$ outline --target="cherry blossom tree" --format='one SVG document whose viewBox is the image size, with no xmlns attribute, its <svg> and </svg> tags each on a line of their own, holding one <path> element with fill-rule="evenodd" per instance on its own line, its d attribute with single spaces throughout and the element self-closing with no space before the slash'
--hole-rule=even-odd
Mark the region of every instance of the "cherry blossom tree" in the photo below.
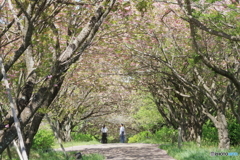
<svg viewBox="0 0 240 160">
<path fill-rule="evenodd" d="M 95 1 L 82 1 L 80 2 L 72 0 L 62 1 L 61 0 L 53 1 L 46 0 L 40 1 L 21 1 L 17 0 L 13 1 L 9 0 L 8 3 L 4 1 L 1 5 L 1 25 L 0 42 L 1 56 L 3 57 L 4 67 L 8 75 L 15 74 L 19 80 L 12 78 L 12 87 L 15 87 L 16 92 L 14 95 L 16 102 L 15 108 L 23 130 L 27 153 L 29 154 L 33 138 L 36 133 L 45 114 L 37 111 L 41 108 L 46 110 L 49 107 L 60 90 L 67 72 L 72 64 L 78 61 L 83 52 L 89 45 L 106 17 L 114 6 L 115 0 Z M 0 153 L 17 137 L 16 128 L 10 112 L 6 116 L 9 120 L 10 128 L 0 135 Z M 0 73 L 0 79 L 4 76 Z M 16 68 L 18 73 L 15 72 Z"/>
<path fill-rule="evenodd" d="M 124 24 L 127 26 L 125 31 L 129 31 L 124 40 L 128 55 L 133 57 L 128 64 L 127 72 L 132 76 L 136 74 L 140 82 L 147 85 L 155 98 L 157 103 L 161 110 L 159 110 L 169 123 L 176 126 L 180 125 L 190 127 L 184 131 L 190 130 L 194 130 L 192 126 L 186 125 L 195 122 L 200 124 L 194 124 L 199 130 L 198 134 L 201 135 L 201 126 L 207 117 L 212 120 L 218 130 L 219 144 L 219 148 L 229 148 L 230 143 L 228 135 L 227 122 L 225 112 L 231 108 L 233 114 L 238 118 L 239 102 L 238 98 L 233 100 L 238 91 L 238 55 L 239 42 L 238 33 L 239 26 L 236 23 L 239 13 L 237 1 L 192 1 L 157 1 L 153 3 L 152 1 L 143 1 L 137 4 L 134 12 L 126 17 L 134 22 Z M 231 87 L 233 93 L 229 92 Z M 192 136 L 196 138 L 200 136 Z M 150 6 L 154 7 L 153 10 Z M 194 118 L 191 118 L 192 114 Z"/>
</svg>

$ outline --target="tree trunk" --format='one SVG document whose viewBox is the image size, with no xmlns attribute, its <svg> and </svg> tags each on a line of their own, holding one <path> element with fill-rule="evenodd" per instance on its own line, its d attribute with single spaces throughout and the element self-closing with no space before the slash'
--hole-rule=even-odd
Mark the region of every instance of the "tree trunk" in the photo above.
<svg viewBox="0 0 240 160">
<path fill-rule="evenodd" d="M 7 77 L 4 65 L 3 64 L 2 57 L 0 57 L 0 62 L 1 72 L 3 76 L 3 80 L 6 87 L 7 95 L 8 93 L 9 104 L 11 108 L 13 117 L 19 141 L 19 145 L 21 149 L 21 155 L 23 158 L 23 160 L 28 160 L 27 154 L 25 148 L 23 137 L 22 133 L 21 128 L 20 122 L 17 116 L 17 113 L 15 109 L 16 109 L 16 103 L 11 94 L 11 91 L 9 83 L 7 79 Z"/>
<path fill-rule="evenodd" d="M 34 137 L 36 134 L 38 130 L 42 120 L 44 118 L 44 114 L 37 113 L 33 118 L 32 122 L 31 123 L 30 127 L 25 134 L 25 141 L 26 151 L 28 156 L 30 155 L 30 151 L 33 141 Z"/>
<path fill-rule="evenodd" d="M 225 125 L 220 125 L 220 127 L 216 129 L 218 129 L 219 144 L 218 147 L 221 149 L 229 149 L 230 147 L 230 140 L 228 136 L 228 130 Z"/>
<path fill-rule="evenodd" d="M 189 129 L 190 131 L 189 139 L 187 140 L 192 141 L 198 142 L 196 143 L 200 146 L 201 139 L 202 133 L 202 126 L 206 118 L 202 119 L 195 119 L 193 118 L 191 122 L 191 125 Z"/>
<path fill-rule="evenodd" d="M 201 138 L 202 132 L 202 128 L 198 128 L 197 126 L 194 126 L 189 128 L 190 132 L 188 138 L 189 136 L 188 141 L 192 141 L 201 142 L 199 141 Z"/>
<path fill-rule="evenodd" d="M 187 130 L 189 130 L 189 135 L 187 140 L 189 141 L 193 141 L 194 140 L 196 136 L 195 132 L 194 127 L 191 127 Z"/>
<path fill-rule="evenodd" d="M 196 138 L 195 136 L 196 139 L 195 140 L 198 146 L 200 147 L 201 145 L 202 129 L 202 125 L 196 127 L 198 128 L 194 131 L 197 131 L 195 132 L 196 134 Z"/>
<path fill-rule="evenodd" d="M 71 141 L 71 124 L 70 123 L 66 124 L 64 128 L 65 128 L 64 132 L 65 130 L 64 135 L 65 142 L 67 142 Z"/>
<path fill-rule="evenodd" d="M 178 148 L 181 149 L 182 143 L 182 128 L 180 126 L 178 129 Z"/>
<path fill-rule="evenodd" d="M 216 125 L 215 123 L 215 125 L 218 131 L 219 145 L 218 144 L 219 149 L 229 149 L 230 147 L 230 142 L 228 130 L 227 126 L 227 122 L 225 116 L 225 115 L 220 112 L 219 111 L 217 117 L 218 121 Z"/>
<path fill-rule="evenodd" d="M 59 137 L 63 142 L 67 142 L 71 141 L 71 125 L 68 121 L 67 123 L 63 122 L 60 122 L 55 125 L 60 125 L 56 128 L 60 129 L 57 131 L 61 134 L 59 136 L 61 137 Z"/>
<path fill-rule="evenodd" d="M 58 125 L 57 129 L 58 127 L 60 134 L 60 139 L 65 142 L 67 142 L 71 141 L 71 137 L 72 121 L 72 114 L 70 114 L 66 115 L 63 119 L 64 120 L 59 121 L 61 120 L 55 120 L 59 122 L 54 124 Z"/>
<path fill-rule="evenodd" d="M 226 118 L 225 116 L 221 111 L 217 111 L 217 117 L 213 117 L 213 116 L 206 112 L 205 112 L 210 119 L 211 119 L 218 131 L 218 132 L 219 146 L 218 144 L 219 149 L 229 149 L 230 147 L 230 142 L 229 135 L 228 131 Z"/>
<path fill-rule="evenodd" d="M 228 131 L 226 118 L 222 111 L 220 111 L 220 108 L 217 112 L 217 117 L 215 117 L 204 110 L 203 111 L 211 120 L 214 124 L 218 131 L 218 132 L 219 146 L 218 144 L 219 149 L 229 149 L 230 147 L 230 142 L 229 135 Z"/>
<path fill-rule="evenodd" d="M 62 141 L 60 137 L 59 126 L 59 122 L 57 121 L 55 122 L 56 126 L 55 124 L 54 126 L 54 122 L 51 121 L 47 113 L 46 116 L 47 120 L 50 125 L 52 130 L 53 130 L 54 133 L 56 138 L 57 138 L 59 144 L 62 150 L 65 155 L 65 156 L 67 160 L 69 156 L 68 155 L 65 149 L 64 148 L 63 143 L 62 145 Z"/>
<path fill-rule="evenodd" d="M 64 133 L 64 138 L 65 142 L 67 142 L 71 141 L 71 129 L 67 129 Z M 68 128 L 68 127 L 67 126 L 67 128 Z"/>
</svg>

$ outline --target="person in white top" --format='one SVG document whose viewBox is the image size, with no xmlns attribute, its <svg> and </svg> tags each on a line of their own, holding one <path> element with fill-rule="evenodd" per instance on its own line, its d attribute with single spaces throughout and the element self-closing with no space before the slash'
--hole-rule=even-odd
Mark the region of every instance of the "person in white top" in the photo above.
<svg viewBox="0 0 240 160">
<path fill-rule="evenodd" d="M 103 127 L 101 129 L 102 134 L 102 138 L 101 142 L 103 143 L 107 143 L 107 132 L 108 130 L 104 124 Z"/>
<path fill-rule="evenodd" d="M 119 136 L 120 134 L 120 143 L 124 143 L 125 139 L 125 135 L 126 135 L 125 129 L 123 124 L 121 124 L 120 129 Z"/>
</svg>

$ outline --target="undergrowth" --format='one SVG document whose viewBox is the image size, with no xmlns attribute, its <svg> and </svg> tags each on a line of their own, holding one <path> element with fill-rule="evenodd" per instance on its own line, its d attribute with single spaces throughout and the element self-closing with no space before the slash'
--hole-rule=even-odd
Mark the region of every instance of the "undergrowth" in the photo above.
<svg viewBox="0 0 240 160">
<path fill-rule="evenodd" d="M 239 146 L 235 147 L 230 148 L 232 149 L 226 150 L 221 150 L 217 148 L 216 144 L 203 144 L 201 147 L 197 146 L 197 144 L 193 142 L 185 142 L 180 149 L 178 148 L 177 144 L 164 144 L 160 146 L 160 148 L 166 150 L 168 154 L 169 155 L 178 160 L 221 160 L 236 160 L 240 159 L 240 148 Z M 212 152 L 217 153 L 224 153 L 222 154 L 231 153 L 238 154 L 238 156 L 229 156 L 225 155 L 221 156 L 217 155 L 213 156 L 211 154 Z"/>
</svg>

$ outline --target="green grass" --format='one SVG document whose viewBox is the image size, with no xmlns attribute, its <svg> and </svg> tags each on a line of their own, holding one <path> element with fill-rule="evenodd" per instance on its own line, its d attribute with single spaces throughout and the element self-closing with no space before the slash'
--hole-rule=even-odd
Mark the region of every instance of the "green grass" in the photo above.
<svg viewBox="0 0 240 160">
<path fill-rule="evenodd" d="M 215 144 L 211 145 L 207 144 L 200 147 L 198 147 L 195 143 L 191 142 L 187 142 L 185 143 L 184 143 L 180 150 L 177 145 L 178 144 L 170 145 L 161 145 L 160 148 L 167 151 L 169 155 L 178 160 L 236 160 L 240 159 L 240 147 L 232 147 L 231 149 L 227 150 L 219 150 Z M 237 152 L 238 154 L 238 156 L 211 156 L 210 154 L 211 152 L 215 152 L 219 153 L 226 152 Z"/>
<path fill-rule="evenodd" d="M 33 156 L 29 159 L 36 160 L 34 159 L 39 160 L 66 160 L 66 157 L 63 152 L 50 152 L 44 153 L 41 151 L 33 151 L 31 155 Z M 77 142 L 71 141 L 73 142 L 67 142 L 63 143 L 64 148 L 69 147 L 75 146 L 84 145 L 101 144 L 97 141 L 81 142 Z M 82 160 L 103 160 L 106 158 L 102 155 L 98 154 L 91 154 L 87 155 L 83 155 L 83 156 Z M 69 160 L 74 160 L 76 159 L 74 155 L 75 155 L 76 152 L 67 152 L 68 156 L 69 156 Z M 52 147 L 52 149 L 55 149 L 60 148 L 60 145 L 57 143 L 55 143 Z M 49 158 L 50 157 L 52 158 Z"/>
<path fill-rule="evenodd" d="M 35 151 L 37 150 L 32 150 L 29 157 L 30 160 L 66 160 L 66 157 L 63 152 L 57 151 L 59 152 L 54 151 L 44 152 L 41 150 Z M 82 160 L 103 160 L 106 158 L 102 155 L 98 154 L 84 154 Z M 14 148 L 11 148 L 11 156 L 12 160 L 20 160 L 20 159 L 17 154 Z M 75 155 L 76 152 L 67 152 L 67 154 L 69 158 L 68 160 L 76 160 Z M 10 160 L 10 159 L 5 151 L 4 151 L 2 155 L 2 160 Z"/>
<path fill-rule="evenodd" d="M 82 160 L 103 160 L 106 158 L 102 155 L 98 154 L 92 154 L 88 155 L 83 155 L 83 156 Z"/>
<path fill-rule="evenodd" d="M 66 157 L 63 152 L 45 152 L 47 153 L 38 152 L 34 151 L 36 152 L 33 152 L 29 158 L 29 159 L 34 160 L 66 160 Z M 83 156 L 82 160 L 103 160 L 106 158 L 102 155 L 98 154 L 91 154 L 87 155 L 83 155 Z M 76 152 L 67 152 L 69 159 L 70 160 L 76 160 L 75 155 Z"/>
<path fill-rule="evenodd" d="M 32 149 L 30 153 L 29 159 L 32 160 L 66 160 L 66 157 L 63 152 L 59 151 L 60 152 L 56 152 L 50 149 L 49 152 L 43 152 L 43 150 L 34 150 Z M 76 146 L 81 145 L 100 144 L 99 142 L 95 141 L 91 141 L 89 142 L 68 142 L 63 144 L 64 147 Z M 91 154 L 87 155 L 83 155 L 83 159 L 81 160 L 103 160 L 106 158 L 102 155 L 98 154 Z M 12 147 L 10 148 L 11 152 L 12 160 L 20 160 L 16 152 L 15 148 Z M 69 160 L 76 160 L 75 155 L 76 152 L 67 152 L 68 156 L 69 156 Z M 2 160 L 8 160 L 10 159 L 7 155 L 6 149 L 2 155 Z M 52 149 L 60 148 L 60 145 L 58 144 L 54 144 L 56 145 L 52 146 Z"/>
<path fill-rule="evenodd" d="M 154 139 L 148 138 L 150 139 L 139 140 L 141 141 L 135 142 L 137 143 L 141 143 L 154 144 L 161 144 L 161 141 L 158 141 Z"/>
<path fill-rule="evenodd" d="M 65 148 L 68 147 L 82 145 L 87 145 L 96 144 L 100 144 L 100 142 L 96 141 L 82 142 L 77 142 L 71 141 L 73 142 L 67 142 L 63 143 L 63 145 Z M 60 148 L 60 145 L 57 143 L 56 143 L 51 147 L 54 149 Z"/>
</svg>

